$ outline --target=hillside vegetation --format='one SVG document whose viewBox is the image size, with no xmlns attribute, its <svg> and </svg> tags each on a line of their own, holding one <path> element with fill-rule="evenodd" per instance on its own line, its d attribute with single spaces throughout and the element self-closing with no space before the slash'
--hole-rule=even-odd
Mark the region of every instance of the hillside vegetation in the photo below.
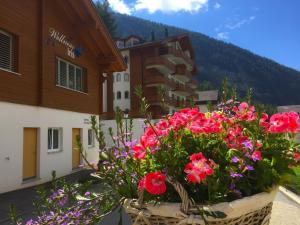
<svg viewBox="0 0 300 225">
<path fill-rule="evenodd" d="M 290 68 L 286 67 L 266 58 L 259 56 L 239 47 L 209 37 L 200 33 L 194 32 L 153 22 L 130 16 L 115 13 L 114 16 L 118 26 L 115 36 L 124 37 L 131 34 L 138 35 L 147 40 L 151 40 L 151 32 L 154 31 L 157 39 L 163 38 L 165 33 L 165 28 L 168 28 L 169 36 L 186 33 L 190 36 L 196 55 L 196 61 L 198 69 L 197 79 L 200 81 L 208 81 L 215 87 L 220 87 L 222 80 L 227 76 L 230 84 L 236 84 L 240 94 L 244 95 L 247 89 L 251 86 L 254 90 L 254 99 L 259 102 L 277 105 L 281 105 L 300 104 L 300 72 Z"/>
</svg>

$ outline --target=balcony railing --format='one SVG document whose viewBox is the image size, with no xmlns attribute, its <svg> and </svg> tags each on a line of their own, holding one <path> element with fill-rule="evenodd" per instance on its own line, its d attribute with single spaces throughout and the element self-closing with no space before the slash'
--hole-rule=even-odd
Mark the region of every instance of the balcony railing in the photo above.
<svg viewBox="0 0 300 225">
<path fill-rule="evenodd" d="M 155 68 L 156 69 L 163 74 L 167 74 L 174 73 L 175 71 L 175 65 L 167 59 L 163 57 L 159 56 L 155 57 L 147 58 L 146 61 L 145 65 L 147 69 Z"/>
<path fill-rule="evenodd" d="M 160 47 L 159 52 L 161 56 L 165 56 L 170 57 L 174 60 L 179 63 L 183 63 L 187 66 L 194 67 L 194 61 L 189 57 L 181 50 L 177 49 L 173 47 L 167 46 L 163 46 L 165 47 Z"/>
<path fill-rule="evenodd" d="M 193 80 L 191 80 L 187 83 L 192 89 L 196 89 L 198 86 L 198 81 L 191 79 Z"/>
<path fill-rule="evenodd" d="M 144 82 L 147 87 L 149 87 L 160 86 L 160 85 L 168 87 L 170 90 L 174 90 L 176 85 L 176 84 L 173 80 L 169 79 L 166 75 L 164 75 L 158 71 L 154 69 L 153 68 L 150 72 L 149 70 L 147 74 L 146 74 Z"/>
<path fill-rule="evenodd" d="M 175 88 L 174 93 L 176 93 L 182 95 L 189 96 L 193 94 L 193 91 L 189 86 L 177 83 Z"/>
<path fill-rule="evenodd" d="M 176 68 L 175 73 L 173 74 L 176 78 L 185 82 L 187 82 L 191 80 L 192 78 L 191 72 L 187 70 L 185 65 L 183 64 L 179 64 L 181 65 L 177 65 Z"/>
</svg>

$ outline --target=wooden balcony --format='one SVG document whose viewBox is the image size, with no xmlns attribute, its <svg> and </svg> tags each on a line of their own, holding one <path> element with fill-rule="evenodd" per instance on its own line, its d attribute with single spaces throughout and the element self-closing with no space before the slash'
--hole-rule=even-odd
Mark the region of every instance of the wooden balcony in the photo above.
<svg viewBox="0 0 300 225">
<path fill-rule="evenodd" d="M 170 59 L 178 64 L 185 64 L 188 68 L 192 69 L 194 66 L 194 61 L 183 52 L 182 50 L 174 48 L 175 47 L 165 46 L 164 47 L 160 47 L 159 51 L 160 55 Z"/>
<path fill-rule="evenodd" d="M 152 68 L 156 69 L 161 73 L 167 75 L 167 74 L 171 74 L 175 72 L 175 64 L 174 64 L 166 58 L 159 56 L 155 57 L 153 57 L 147 58 L 145 63 L 146 69 L 150 69 Z"/>
<path fill-rule="evenodd" d="M 174 91 L 173 92 L 180 95 L 189 96 L 193 94 L 193 90 L 187 85 L 182 85 L 184 84 L 177 83 Z"/>
<path fill-rule="evenodd" d="M 145 97 L 148 103 L 153 106 L 162 106 L 162 97 L 158 94 L 156 90 L 146 90 L 145 93 Z M 166 106 L 176 106 L 176 100 L 168 96 L 164 96 L 164 102 Z"/>
<path fill-rule="evenodd" d="M 181 65 L 176 65 L 176 69 L 174 74 L 172 75 L 174 76 L 178 79 L 184 82 L 187 82 L 191 80 L 192 78 L 191 72 L 187 70 L 186 66 L 183 64 L 179 64 Z"/>
<path fill-rule="evenodd" d="M 197 89 L 198 85 L 198 81 L 191 79 L 193 80 L 190 80 L 187 84 L 193 89 Z"/>
<path fill-rule="evenodd" d="M 155 69 L 149 69 L 146 74 L 144 81 L 145 86 L 148 87 L 164 86 L 168 88 L 169 90 L 173 90 L 175 89 L 176 83 L 172 80 L 167 77 L 167 75 L 164 75 Z"/>
</svg>

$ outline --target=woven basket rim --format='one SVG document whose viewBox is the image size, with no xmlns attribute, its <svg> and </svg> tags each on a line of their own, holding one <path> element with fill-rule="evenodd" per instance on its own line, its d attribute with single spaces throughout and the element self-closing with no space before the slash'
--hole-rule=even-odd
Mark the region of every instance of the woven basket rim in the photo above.
<svg viewBox="0 0 300 225">
<path fill-rule="evenodd" d="M 263 192 L 250 196 L 239 199 L 229 202 L 224 202 L 210 205 L 204 204 L 197 204 L 197 205 L 206 207 L 210 210 L 215 211 L 219 211 L 224 212 L 227 216 L 227 218 L 234 218 L 239 216 L 243 214 L 247 214 L 260 209 L 269 204 L 273 202 L 278 191 L 278 186 L 271 188 L 270 192 Z M 152 203 L 147 203 L 143 204 L 142 209 L 150 215 L 154 215 L 172 217 L 180 217 L 182 214 L 180 207 L 181 203 L 161 202 L 155 205 Z M 136 212 L 140 210 L 135 199 L 127 199 L 124 205 L 127 211 Z M 190 212 L 193 213 L 192 209 Z"/>
</svg>

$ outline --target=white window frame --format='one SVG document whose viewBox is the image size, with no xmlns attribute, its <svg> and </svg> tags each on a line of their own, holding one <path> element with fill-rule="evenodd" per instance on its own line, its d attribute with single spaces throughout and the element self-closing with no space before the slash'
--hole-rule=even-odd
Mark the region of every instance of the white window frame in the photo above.
<svg viewBox="0 0 300 225">
<path fill-rule="evenodd" d="M 82 67 L 80 67 L 61 58 L 57 57 L 57 78 L 56 85 L 60 87 L 67 88 L 67 89 L 79 92 L 84 93 L 85 87 L 84 85 L 86 85 L 84 82 L 84 71 Z M 60 84 L 60 61 L 64 62 L 66 65 L 66 86 Z M 69 82 L 70 80 L 69 75 L 69 66 L 73 66 L 74 68 L 74 88 L 71 88 Z M 78 90 L 77 87 L 77 69 L 81 71 L 81 89 L 83 90 Z"/>
<path fill-rule="evenodd" d="M 117 73 L 116 76 L 116 82 L 121 82 L 121 76 L 122 78 L 121 73 Z"/>
<path fill-rule="evenodd" d="M 9 52 L 10 52 L 9 59 L 9 69 L 0 67 L 0 69 L 5 70 L 12 72 L 13 72 L 13 36 L 10 34 L 0 29 L 0 33 L 8 37 L 9 37 L 10 41 Z"/>
<path fill-rule="evenodd" d="M 93 129 L 88 129 L 88 147 L 90 148 L 95 147 L 95 137 Z M 92 134 L 91 139 L 92 143 L 89 143 L 89 137 L 91 131 L 91 136 Z"/>
<path fill-rule="evenodd" d="M 61 128 L 49 127 L 47 131 L 47 148 L 49 153 L 53 152 L 57 152 L 62 150 L 62 130 Z M 54 130 L 58 131 L 58 148 L 53 148 L 53 132 Z M 49 130 L 52 130 L 51 143 L 50 149 L 49 146 Z"/>
<path fill-rule="evenodd" d="M 129 73 L 124 73 L 124 82 L 129 82 L 130 81 L 130 77 Z M 126 77 L 127 77 L 127 78 L 126 79 Z"/>
</svg>

